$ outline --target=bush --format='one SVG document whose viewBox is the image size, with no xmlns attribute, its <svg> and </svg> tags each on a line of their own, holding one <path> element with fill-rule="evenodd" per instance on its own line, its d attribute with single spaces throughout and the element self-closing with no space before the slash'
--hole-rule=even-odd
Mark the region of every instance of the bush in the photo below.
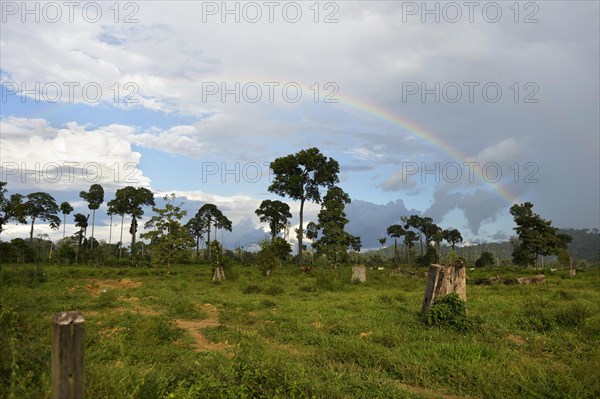
<svg viewBox="0 0 600 399">
<path fill-rule="evenodd" d="M 451 293 L 440 299 L 436 299 L 432 307 L 428 310 L 424 316 L 424 323 L 428 326 L 432 326 L 449 327 L 462 332 L 466 332 L 474 330 L 481 324 L 481 320 L 467 317 L 467 311 L 466 302 L 461 299 L 456 293 Z"/>
</svg>

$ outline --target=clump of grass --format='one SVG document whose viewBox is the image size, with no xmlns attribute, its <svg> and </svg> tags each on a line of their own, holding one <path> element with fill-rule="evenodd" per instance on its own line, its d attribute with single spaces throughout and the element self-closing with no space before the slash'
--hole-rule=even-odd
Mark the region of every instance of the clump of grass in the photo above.
<svg viewBox="0 0 600 399">
<path fill-rule="evenodd" d="M 482 321 L 478 318 L 467 318 L 467 311 L 466 302 L 459 297 L 457 293 L 451 293 L 440 299 L 436 299 L 433 305 L 425 314 L 423 318 L 425 325 L 430 326 L 449 327 L 461 332 L 468 332 L 476 330 L 480 325 Z"/>
<path fill-rule="evenodd" d="M 262 288 L 260 286 L 256 285 L 249 285 L 243 289 L 243 293 L 246 294 L 258 294 L 262 292 Z"/>
<path fill-rule="evenodd" d="M 330 273 L 319 273 L 316 279 L 315 284 L 317 288 L 326 291 L 342 291 L 344 288 L 344 282 L 338 277 Z"/>
<path fill-rule="evenodd" d="M 103 289 L 100 293 L 97 299 L 95 304 L 95 308 L 100 309 L 110 308 L 118 306 L 118 296 L 116 291 L 109 289 Z"/>
<path fill-rule="evenodd" d="M 268 299 L 265 299 L 260 302 L 260 307 L 263 308 L 272 308 L 276 307 L 277 304 L 275 302 Z"/>
<path fill-rule="evenodd" d="M 265 293 L 269 295 L 276 296 L 280 295 L 284 293 L 284 288 L 278 285 L 274 285 L 269 287 L 265 290 Z"/>
<path fill-rule="evenodd" d="M 317 290 L 317 288 L 313 285 L 303 285 L 299 287 L 299 291 L 308 292 L 316 292 Z"/>
<path fill-rule="evenodd" d="M 373 336 L 372 340 L 377 343 L 387 348 L 394 348 L 399 346 L 401 342 L 400 338 L 396 335 L 389 334 L 385 334 L 377 335 Z"/>
<path fill-rule="evenodd" d="M 554 295 L 555 298 L 561 300 L 573 300 L 575 297 L 572 293 L 563 289 L 559 289 Z"/>
<path fill-rule="evenodd" d="M 577 302 L 568 306 L 559 308 L 556 312 L 555 316 L 557 324 L 564 327 L 573 328 L 577 328 L 583 326 L 588 318 L 592 316 L 592 312 L 589 307 L 582 303 Z"/>
<path fill-rule="evenodd" d="M 521 316 L 520 323 L 525 330 L 540 332 L 548 332 L 552 330 L 556 327 L 556 319 L 550 310 L 551 308 L 546 301 L 537 301 L 528 303 Z"/>
</svg>

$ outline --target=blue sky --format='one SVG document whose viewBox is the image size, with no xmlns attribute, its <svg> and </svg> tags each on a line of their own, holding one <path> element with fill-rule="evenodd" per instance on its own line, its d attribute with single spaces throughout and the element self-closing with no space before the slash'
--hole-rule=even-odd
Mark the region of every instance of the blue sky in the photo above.
<svg viewBox="0 0 600 399">
<path fill-rule="evenodd" d="M 468 8 L 450 9 L 444 2 L 429 2 L 430 9 L 439 9 L 439 15 L 423 13 L 419 2 L 318 2 L 278 2 L 272 11 L 261 2 L 228 2 L 229 14 L 219 2 L 118 2 L 119 15 L 109 3 L 82 2 L 70 11 L 63 3 L 27 3 L 32 13 L 26 13 L 21 2 L 2 2 L 0 52 L 1 106 L 0 153 L 3 179 L 8 181 L 9 194 L 48 191 L 59 201 L 71 201 L 78 212 L 89 212 L 77 195 L 93 182 L 80 171 L 100 171 L 97 181 L 105 187 L 107 201 L 120 186 L 143 185 L 153 190 L 158 197 L 174 191 L 192 215 L 205 202 L 217 203 L 234 222 L 234 231 L 223 238 L 230 248 L 237 242 L 260 240 L 266 228 L 253 213 L 262 200 L 277 198 L 267 191 L 269 180 L 268 163 L 278 157 L 314 146 L 340 162 L 340 185 L 354 199 L 348 210 L 350 232 L 361 236 L 366 247 L 374 247 L 386 228 L 411 212 L 428 215 L 444 227 L 457 227 L 469 242 L 499 240 L 511 236 L 513 224 L 508 211 L 513 202 L 533 201 L 536 211 L 559 227 L 593 228 L 600 226 L 599 152 L 599 39 L 598 2 L 521 2 L 518 16 L 508 3 L 481 3 L 470 20 Z M 470 181 L 465 161 L 494 166 L 486 170 L 491 181 L 500 170 L 498 183 L 488 183 L 478 175 Z M 95 235 L 107 240 L 111 228 L 102 206 Z M 27 235 L 28 226 L 10 226 L 0 240 Z M 63 234 L 40 224 L 35 231 L 59 239 Z M 55 182 L 50 173 L 57 164 L 63 167 L 63 178 Z M 315 203 L 307 208 L 307 220 L 314 220 L 319 207 Z M 68 178 L 68 162 L 77 163 L 72 182 Z M 457 165 L 463 177 L 453 181 Z M 74 231 L 73 220 L 67 220 L 67 230 Z"/>
</svg>

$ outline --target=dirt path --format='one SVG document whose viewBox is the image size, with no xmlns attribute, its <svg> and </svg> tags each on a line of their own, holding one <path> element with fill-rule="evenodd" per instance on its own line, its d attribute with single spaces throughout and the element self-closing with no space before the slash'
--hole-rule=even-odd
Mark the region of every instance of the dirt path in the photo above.
<svg viewBox="0 0 600 399">
<path fill-rule="evenodd" d="M 201 306 L 202 310 L 207 314 L 207 318 L 201 319 L 188 320 L 178 319 L 175 320 L 177 327 L 183 329 L 194 339 L 194 343 L 192 346 L 195 351 L 203 351 L 224 350 L 230 347 L 228 341 L 217 343 L 210 342 L 204 335 L 201 330 L 210 327 L 216 327 L 220 326 L 218 319 L 218 309 L 211 304 L 208 303 Z"/>
</svg>

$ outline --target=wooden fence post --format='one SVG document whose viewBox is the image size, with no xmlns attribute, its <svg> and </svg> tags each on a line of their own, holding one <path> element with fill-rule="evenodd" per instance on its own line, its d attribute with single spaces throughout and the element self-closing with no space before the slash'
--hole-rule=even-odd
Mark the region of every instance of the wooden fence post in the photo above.
<svg viewBox="0 0 600 399">
<path fill-rule="evenodd" d="M 82 399 L 84 395 L 84 319 L 78 312 L 62 312 L 56 314 L 53 319 L 52 326 L 52 365 L 51 371 L 52 393 L 52 399 Z"/>
</svg>

